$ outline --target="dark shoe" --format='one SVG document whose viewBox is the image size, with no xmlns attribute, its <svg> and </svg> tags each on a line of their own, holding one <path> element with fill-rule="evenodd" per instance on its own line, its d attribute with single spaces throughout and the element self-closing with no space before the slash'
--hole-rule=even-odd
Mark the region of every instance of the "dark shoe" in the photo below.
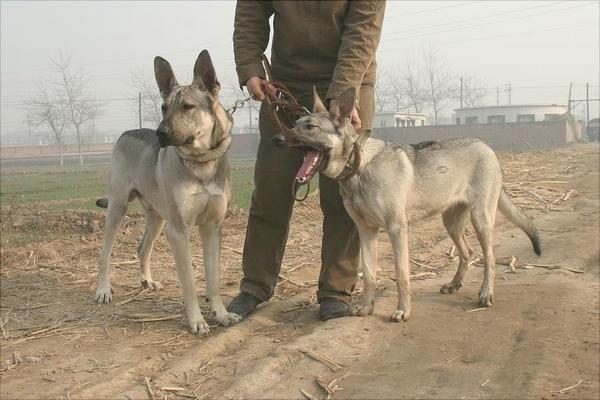
<svg viewBox="0 0 600 400">
<path fill-rule="evenodd" d="M 333 298 L 325 298 L 321 300 L 319 314 L 320 318 L 324 321 L 330 319 L 348 316 L 352 315 L 350 306 L 346 303 L 340 300 Z"/>
<path fill-rule="evenodd" d="M 233 313 L 237 314 L 243 317 L 245 317 L 250 314 L 255 310 L 256 306 L 262 302 L 261 300 L 250 294 L 245 292 L 240 292 L 240 294 L 233 299 L 227 308 L 227 311 Z"/>
</svg>

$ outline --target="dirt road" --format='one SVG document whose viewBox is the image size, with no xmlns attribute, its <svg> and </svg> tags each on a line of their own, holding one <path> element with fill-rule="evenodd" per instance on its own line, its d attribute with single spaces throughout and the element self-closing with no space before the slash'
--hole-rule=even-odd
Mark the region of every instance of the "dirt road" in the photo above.
<svg viewBox="0 0 600 400">
<path fill-rule="evenodd" d="M 199 398 L 327 398 L 327 388 L 337 398 L 599 398 L 599 225 L 599 146 L 579 145 L 558 150 L 500 154 L 507 188 L 512 198 L 534 217 L 543 238 L 543 257 L 535 256 L 525 235 L 500 216 L 495 227 L 496 257 L 517 257 L 519 266 L 513 274 L 506 265 L 497 265 L 495 305 L 481 310 L 476 303 L 483 269 L 474 264 L 467 275 L 465 287 L 453 295 L 439 294 L 439 287 L 450 279 L 458 264 L 446 254 L 451 245 L 439 218 L 416 225 L 411 232 L 411 257 L 414 267 L 412 320 L 401 324 L 388 322 L 396 301 L 390 246 L 383 233 L 380 242 L 380 281 L 374 316 L 319 322 L 314 296 L 320 232 L 317 205 L 313 202 L 297 207 L 280 285 L 275 298 L 247 320 L 231 328 L 214 327 L 212 336 L 198 339 L 185 331 L 176 277 L 166 241 L 162 236 L 155 252 L 154 270 L 166 288 L 160 293 L 140 293 L 135 284 L 137 275 L 132 254 L 141 227 L 136 217 L 127 222 L 114 253 L 115 306 L 96 306 L 92 302 L 100 232 L 85 233 L 85 227 L 73 216 L 45 217 L 55 235 L 39 244 L 21 244 L 2 248 L 1 284 L 2 368 L 0 398 Z M 230 296 L 236 294 L 245 216 L 240 210 L 228 218 L 224 250 L 224 292 Z M 471 245 L 479 252 L 475 237 L 470 236 Z M 194 253 L 195 263 L 200 264 L 199 250 Z M 197 269 L 198 280 L 202 281 L 202 268 Z M 328 387 L 319 386 L 316 377 Z"/>
</svg>

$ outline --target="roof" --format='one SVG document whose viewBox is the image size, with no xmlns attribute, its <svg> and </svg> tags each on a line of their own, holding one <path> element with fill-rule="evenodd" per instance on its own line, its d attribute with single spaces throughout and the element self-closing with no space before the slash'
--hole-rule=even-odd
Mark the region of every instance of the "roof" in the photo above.
<svg viewBox="0 0 600 400">
<path fill-rule="evenodd" d="M 396 111 L 389 111 L 385 112 L 375 112 L 375 115 L 397 115 L 414 116 L 427 117 L 427 114 L 419 113 L 404 112 Z"/>
<path fill-rule="evenodd" d="M 566 105 L 556 104 L 522 104 L 518 105 L 499 105 L 489 106 L 471 107 L 467 107 L 454 109 L 454 111 L 466 111 L 491 109 L 514 108 L 523 108 L 527 107 L 528 108 L 535 107 L 539 108 L 552 107 L 562 107 L 566 108 Z"/>
</svg>

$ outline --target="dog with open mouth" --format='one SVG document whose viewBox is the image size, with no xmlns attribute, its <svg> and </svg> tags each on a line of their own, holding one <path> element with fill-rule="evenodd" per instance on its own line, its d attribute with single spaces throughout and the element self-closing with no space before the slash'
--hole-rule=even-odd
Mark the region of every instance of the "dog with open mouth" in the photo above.
<svg viewBox="0 0 600 400">
<path fill-rule="evenodd" d="M 345 208 L 355 223 L 359 232 L 364 284 L 364 291 L 359 304 L 353 309 L 354 315 L 365 316 L 373 313 L 376 285 L 377 235 L 380 228 L 387 230 L 393 249 L 399 302 L 390 319 L 398 322 L 408 320 L 411 314 L 410 279 L 408 244 L 408 227 L 411 222 L 441 213 L 444 225 L 459 252 L 459 266 L 454 278 L 439 289 L 443 293 L 453 293 L 462 287 L 473 251 L 468 242 L 465 233 L 467 221 L 471 221 L 482 249 L 485 263 L 483 280 L 479 294 L 479 305 L 490 306 L 494 299 L 495 259 L 493 249 L 493 230 L 497 209 L 529 236 L 536 254 L 541 255 L 540 237 L 534 223 L 512 203 L 503 188 L 501 167 L 493 150 L 479 139 L 467 138 L 430 141 L 412 145 L 398 145 L 371 138 L 367 139 L 361 149 L 358 143 L 359 137 L 350 122 L 350 116 L 355 103 L 355 89 L 347 89 L 328 112 L 315 90 L 313 113 L 298 120 L 294 128 L 274 136 L 273 141 L 277 146 L 299 148 L 305 152 L 304 161 L 295 178 L 302 183 L 308 181 L 318 172 L 338 181 Z"/>
</svg>

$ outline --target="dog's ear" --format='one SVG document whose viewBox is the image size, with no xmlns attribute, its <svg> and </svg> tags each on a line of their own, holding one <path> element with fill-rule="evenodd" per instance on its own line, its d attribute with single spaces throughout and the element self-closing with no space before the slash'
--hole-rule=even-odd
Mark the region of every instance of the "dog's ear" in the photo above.
<svg viewBox="0 0 600 400">
<path fill-rule="evenodd" d="M 347 88 L 332 104 L 330 110 L 330 114 L 332 119 L 336 120 L 342 124 L 348 122 L 351 115 L 352 111 L 355 106 L 355 102 L 356 96 L 354 88 Z"/>
<path fill-rule="evenodd" d="M 193 84 L 197 85 L 202 89 L 206 89 L 211 95 L 216 96 L 220 87 L 220 85 L 217 79 L 215 70 L 210 56 L 207 50 L 203 50 L 199 55 L 195 63 L 194 70 Z"/>
<path fill-rule="evenodd" d="M 327 112 L 326 108 L 323 103 L 318 94 L 315 86 L 313 86 L 313 96 L 314 100 L 313 107 L 313 113 L 318 113 Z"/>
<path fill-rule="evenodd" d="M 157 56 L 154 60 L 154 67 L 155 77 L 159 90 L 161 96 L 163 100 L 167 98 L 174 86 L 178 84 L 175 76 L 169 62 L 161 57 Z"/>
</svg>

